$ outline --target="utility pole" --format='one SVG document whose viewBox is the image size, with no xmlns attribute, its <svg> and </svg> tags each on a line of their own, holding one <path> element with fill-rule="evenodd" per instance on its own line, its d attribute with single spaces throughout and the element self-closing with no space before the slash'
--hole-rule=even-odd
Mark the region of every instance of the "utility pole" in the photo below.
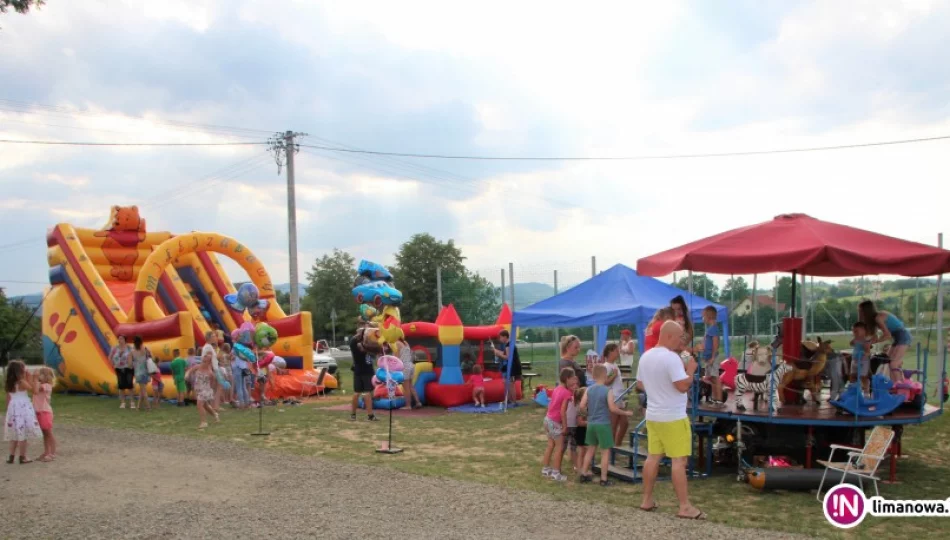
<svg viewBox="0 0 950 540">
<path fill-rule="evenodd" d="M 274 153 L 279 175 L 282 167 L 286 162 L 287 178 L 289 263 L 290 295 L 290 313 L 298 313 L 300 308 L 299 293 L 296 215 L 294 154 L 299 151 L 295 138 L 307 135 L 289 130 L 284 133 L 279 133 L 270 139 L 269 149 Z"/>
<path fill-rule="evenodd" d="M 335 308 L 331 308 L 330 318 L 332 325 L 332 333 L 333 345 L 331 346 L 336 346 L 336 337 L 335 328 L 337 317 L 337 313 Z"/>
</svg>

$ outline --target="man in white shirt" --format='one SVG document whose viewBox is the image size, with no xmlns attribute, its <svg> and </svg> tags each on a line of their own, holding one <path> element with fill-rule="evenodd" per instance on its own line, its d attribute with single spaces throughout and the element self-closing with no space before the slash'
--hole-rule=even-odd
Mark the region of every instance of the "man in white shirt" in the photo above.
<svg viewBox="0 0 950 540">
<path fill-rule="evenodd" d="M 653 493 L 660 461 L 664 455 L 672 460 L 672 483 L 679 502 L 677 517 L 688 519 L 706 519 L 706 514 L 689 504 L 686 473 L 686 463 L 692 452 L 692 438 L 690 422 L 686 412 L 687 395 L 698 365 L 691 356 L 684 369 L 683 361 L 677 351 L 682 347 L 683 328 L 674 321 L 668 321 L 661 327 L 658 345 L 645 353 L 640 359 L 637 375 L 637 386 L 647 394 L 646 424 L 648 435 L 648 457 L 643 466 L 643 498 L 640 509 L 651 512 L 657 508 Z"/>
</svg>

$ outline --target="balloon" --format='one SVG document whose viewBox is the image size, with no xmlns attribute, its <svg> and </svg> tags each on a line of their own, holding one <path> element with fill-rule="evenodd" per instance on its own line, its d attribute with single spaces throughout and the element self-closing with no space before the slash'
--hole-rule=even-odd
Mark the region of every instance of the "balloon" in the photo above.
<svg viewBox="0 0 950 540">
<path fill-rule="evenodd" d="M 252 346 L 254 341 L 255 329 L 254 324 L 249 322 L 244 322 L 240 327 L 232 332 L 232 339 L 234 342 L 243 344 L 247 346 Z"/>
<path fill-rule="evenodd" d="M 360 316 L 363 321 L 369 322 L 373 320 L 373 318 L 377 316 L 377 310 L 371 306 L 367 304 L 360 304 L 359 308 Z"/>
<path fill-rule="evenodd" d="M 263 322 L 257 324 L 255 331 L 254 338 L 255 342 L 259 348 L 267 348 L 272 346 L 278 340 L 278 332 L 271 326 Z"/>
<path fill-rule="evenodd" d="M 396 383 L 400 383 L 404 382 L 405 377 L 402 371 L 390 371 L 389 375 L 391 380 Z M 376 373 L 376 378 L 384 384 L 386 380 L 386 370 L 383 368 L 379 368 Z"/>
<path fill-rule="evenodd" d="M 253 351 L 244 345 L 240 343 L 235 343 L 233 347 L 234 353 L 242 359 L 248 362 L 256 362 L 257 359 Z"/>
<path fill-rule="evenodd" d="M 232 309 L 239 312 L 243 312 L 246 310 L 254 310 L 265 311 L 269 305 L 269 301 L 259 299 L 259 290 L 253 283 L 245 283 L 239 288 L 237 293 L 228 294 L 224 296 L 225 303 Z"/>
<path fill-rule="evenodd" d="M 388 368 L 390 372 L 402 372 L 403 368 L 403 361 L 397 357 L 389 355 L 379 356 L 377 360 L 377 366 L 384 371 L 384 375 L 380 378 L 385 380 L 385 369 Z"/>
</svg>

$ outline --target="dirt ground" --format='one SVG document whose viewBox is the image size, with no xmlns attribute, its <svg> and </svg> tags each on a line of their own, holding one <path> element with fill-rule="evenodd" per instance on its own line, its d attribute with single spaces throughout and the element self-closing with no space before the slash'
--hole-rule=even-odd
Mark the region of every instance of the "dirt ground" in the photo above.
<svg viewBox="0 0 950 540">
<path fill-rule="evenodd" d="M 29 538 L 371 538 L 509 539 L 518 538 L 652 538 L 755 539 L 784 537 L 774 533 L 730 528 L 722 525 L 676 519 L 669 515 L 643 513 L 635 508 L 638 501 L 630 501 L 630 508 L 559 502 L 541 494 L 400 473 L 382 469 L 258 450 L 223 442 L 84 427 L 57 426 L 60 455 L 54 463 L 0 465 L 0 503 L 4 516 L 0 537 Z M 31 455 L 40 453 L 40 447 L 34 443 Z"/>
</svg>

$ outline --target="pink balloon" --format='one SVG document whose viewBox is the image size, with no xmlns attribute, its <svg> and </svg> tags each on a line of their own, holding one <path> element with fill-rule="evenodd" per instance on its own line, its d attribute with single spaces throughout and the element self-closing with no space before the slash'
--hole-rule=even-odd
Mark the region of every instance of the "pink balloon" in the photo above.
<svg viewBox="0 0 950 540">
<path fill-rule="evenodd" d="M 397 357 L 389 355 L 385 355 L 378 358 L 377 362 L 378 368 L 387 368 L 391 371 L 403 371 L 403 362 Z"/>
</svg>

